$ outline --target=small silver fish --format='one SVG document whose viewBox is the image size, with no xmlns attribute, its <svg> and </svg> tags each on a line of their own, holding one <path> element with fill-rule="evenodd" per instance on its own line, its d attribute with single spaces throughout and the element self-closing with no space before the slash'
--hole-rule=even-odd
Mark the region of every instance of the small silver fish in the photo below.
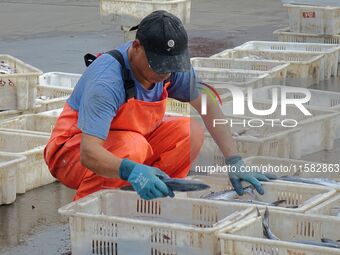
<svg viewBox="0 0 340 255">
<path fill-rule="evenodd" d="M 231 202 L 244 203 L 248 203 L 256 205 L 273 206 L 279 206 L 281 204 L 286 202 L 286 200 L 279 200 L 272 202 L 267 202 L 255 200 L 241 200 L 238 199 L 234 200 L 229 201 Z"/>
<path fill-rule="evenodd" d="M 297 243 L 309 245 L 313 245 L 323 247 L 331 248 L 335 248 L 340 249 L 340 245 L 335 244 L 326 242 L 322 242 L 306 240 L 296 240 L 298 241 L 294 241 L 292 242 Z"/>
<path fill-rule="evenodd" d="M 201 196 L 200 198 L 204 199 L 217 200 L 229 201 L 234 199 L 239 196 L 235 190 L 222 190 L 224 191 L 210 192 L 209 194 Z M 253 193 L 252 189 L 249 185 L 248 187 L 244 188 L 244 192 L 248 194 L 249 194 Z"/>
<path fill-rule="evenodd" d="M 340 247 L 340 241 L 339 243 L 340 240 L 335 241 L 331 239 L 327 238 L 321 238 L 321 242 L 326 243 L 330 243 L 334 245 L 336 245 Z"/>
<path fill-rule="evenodd" d="M 335 241 L 332 240 L 327 238 L 322 238 L 320 243 L 319 241 L 302 240 L 292 241 L 292 242 L 301 244 L 312 245 L 323 247 L 334 248 L 340 249 L 340 245 L 339 240 Z M 269 212 L 267 207 L 263 216 L 262 219 L 263 233 L 265 237 L 271 240 L 281 240 L 270 230 L 269 225 Z M 258 215 L 261 215 L 258 209 L 257 207 Z"/>
<path fill-rule="evenodd" d="M 264 216 L 262 218 L 263 233 L 265 237 L 271 240 L 280 240 L 271 230 L 269 227 L 269 212 L 267 207 L 264 214 Z M 259 211 L 258 212 L 259 214 Z"/>
</svg>

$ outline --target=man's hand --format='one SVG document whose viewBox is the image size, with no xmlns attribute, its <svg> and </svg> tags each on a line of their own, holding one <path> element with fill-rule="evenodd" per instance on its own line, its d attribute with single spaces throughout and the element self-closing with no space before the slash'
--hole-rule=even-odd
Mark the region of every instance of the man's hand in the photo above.
<svg viewBox="0 0 340 255">
<path fill-rule="evenodd" d="M 119 172 L 121 179 L 129 181 L 133 187 L 135 191 L 139 194 L 141 198 L 147 200 L 169 196 L 174 197 L 175 195 L 161 179 L 161 178 L 166 179 L 170 177 L 160 170 L 160 169 L 131 161 L 127 159 L 123 159 L 119 168 Z"/>
<path fill-rule="evenodd" d="M 268 181 L 278 178 L 274 175 L 270 174 L 265 174 L 253 172 L 246 172 L 244 168 L 243 170 L 244 163 L 241 157 L 239 156 L 232 156 L 228 158 L 226 158 L 225 163 L 230 166 L 229 176 L 231 183 L 238 195 L 243 195 L 244 191 L 242 186 L 241 181 L 245 181 L 250 183 L 250 184 L 254 186 L 258 193 L 262 195 L 264 194 L 264 191 L 260 182 L 261 181 Z"/>
</svg>

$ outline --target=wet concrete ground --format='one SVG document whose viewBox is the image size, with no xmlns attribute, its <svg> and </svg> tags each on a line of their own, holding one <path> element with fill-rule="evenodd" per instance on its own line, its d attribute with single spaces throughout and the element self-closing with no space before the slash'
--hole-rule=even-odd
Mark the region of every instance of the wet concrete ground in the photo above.
<svg viewBox="0 0 340 255">
<path fill-rule="evenodd" d="M 80 73 L 84 71 L 83 55 L 87 52 L 105 51 L 114 48 L 123 42 L 123 35 L 118 25 L 102 24 L 99 17 L 98 0 L 1 0 L 0 5 L 0 52 L 13 55 L 45 71 L 60 71 Z M 275 29 L 289 25 L 286 12 L 278 0 L 214 0 L 210 1 L 198 0 L 192 0 L 192 17 L 191 24 L 187 25 L 190 42 L 191 56 L 207 56 L 235 46 L 250 40 L 275 40 L 272 33 Z M 6 206 L 0 206 L 0 255 L 49 254 L 70 254 L 70 244 L 67 220 L 56 213 L 58 208 L 72 201 L 73 191 L 58 183 L 53 183 L 18 196 L 14 204 Z M 305 159 L 326 162 L 339 162 L 340 141 L 337 141 L 334 151 L 322 152 L 307 156 Z M 339 91 L 339 79 L 317 86 L 327 90 Z"/>
</svg>

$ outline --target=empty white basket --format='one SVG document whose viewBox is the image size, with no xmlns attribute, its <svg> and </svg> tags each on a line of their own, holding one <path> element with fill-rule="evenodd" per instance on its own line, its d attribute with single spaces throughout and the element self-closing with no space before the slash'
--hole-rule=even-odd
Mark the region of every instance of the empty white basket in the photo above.
<svg viewBox="0 0 340 255">
<path fill-rule="evenodd" d="M 253 157 L 249 157 L 244 159 L 245 165 L 251 166 L 258 167 L 258 169 L 263 170 L 265 169 L 266 172 L 272 173 L 279 177 L 286 176 L 297 176 L 303 178 L 325 178 L 339 182 L 340 182 L 340 175 L 336 168 L 334 163 L 331 170 L 330 164 L 327 163 L 313 162 L 301 160 L 280 158 L 276 157 L 271 157 L 255 156 Z M 326 165 L 326 172 L 322 168 Z M 339 190 L 338 188 L 335 189 Z"/>
<path fill-rule="evenodd" d="M 16 169 L 16 193 L 24 193 L 29 190 L 38 187 L 54 182 L 55 180 L 51 175 L 44 160 L 43 156 L 43 152 L 44 148 L 48 141 L 49 137 L 47 136 L 13 132 L 0 131 L 0 151 L 15 155 L 22 155 L 26 157 L 25 161 L 22 165 L 22 167 Z"/>
<path fill-rule="evenodd" d="M 142 19 L 149 14 L 154 11 L 159 10 L 164 10 L 169 12 L 181 19 L 184 24 L 190 23 L 191 0 L 100 0 L 100 15 L 103 22 L 110 21 L 125 26 L 133 26 L 139 24 Z"/>
<path fill-rule="evenodd" d="M 307 52 L 316 53 L 325 55 L 324 62 L 324 71 L 322 71 L 326 80 L 332 76 L 337 76 L 338 58 L 340 47 L 339 45 L 320 44 L 314 43 L 307 43 L 285 42 L 261 41 L 251 41 L 246 43 L 235 48 L 235 50 L 242 49 L 240 50 L 261 51 L 281 51 L 285 52 L 286 51 Z"/>
<path fill-rule="evenodd" d="M 321 78 L 321 73 L 324 69 L 324 55 L 315 54 L 306 52 L 300 52 L 266 51 L 256 51 L 240 50 L 228 49 L 212 56 L 213 57 L 220 57 L 253 59 L 266 60 L 273 60 L 284 61 L 290 63 L 287 72 L 287 77 L 286 81 L 287 85 L 294 85 L 302 87 L 308 87 L 314 84 L 318 84 Z"/>
<path fill-rule="evenodd" d="M 45 115 L 31 114 L 26 114 L 28 115 L 23 115 L 0 123 L 0 130 L 9 131 L 24 132 L 30 134 L 35 134 L 50 135 L 50 134 L 54 127 L 57 117 Z"/>
<path fill-rule="evenodd" d="M 199 254 L 214 255 L 219 254 L 219 246 L 214 233 L 222 228 L 242 219 L 254 211 L 254 208 L 250 206 L 182 198 L 167 198 L 148 201 L 140 199 L 136 192 L 130 192 L 115 190 L 106 190 L 94 193 L 59 209 L 59 213 L 69 216 L 71 233 L 72 251 L 73 255 L 94 254 L 166 254 L 189 255 Z"/>
<path fill-rule="evenodd" d="M 21 167 L 20 164 L 27 159 L 23 156 L 19 155 L 9 155 L 5 153 L 0 152 L 0 205 L 5 204 L 9 204 L 14 202 L 16 198 L 16 169 Z"/>
<path fill-rule="evenodd" d="M 274 121 L 276 124 L 283 120 L 289 119 L 293 119 L 297 121 L 300 128 L 299 136 L 298 140 L 300 145 L 301 153 L 301 157 L 311 153 L 326 150 L 330 150 L 334 147 L 335 133 L 335 121 L 339 114 L 338 112 L 308 108 L 312 116 L 306 116 L 295 106 L 287 105 L 287 112 L 286 116 L 281 115 L 281 105 L 279 104 L 273 114 L 260 116 L 254 114 L 245 106 L 245 116 L 237 115 L 237 117 L 245 120 L 258 119 L 278 119 L 281 121 Z M 223 113 L 229 118 L 235 118 L 236 115 L 233 114 L 233 106 L 232 102 L 226 102 L 223 106 Z M 255 109 L 259 110 L 270 109 L 272 105 L 271 103 L 262 102 L 254 100 L 253 105 Z"/>
<path fill-rule="evenodd" d="M 286 182 L 281 182 L 275 181 L 273 182 L 261 182 L 264 191 L 264 195 L 259 195 L 255 190 L 254 193 L 257 199 L 258 200 L 264 202 L 273 202 L 279 200 L 285 200 L 287 201 L 278 206 L 267 206 L 273 210 L 301 212 L 302 213 L 325 201 L 334 195 L 337 192 L 331 188 L 314 185 Z M 209 185 L 210 189 L 199 191 L 186 193 L 187 197 L 192 198 L 201 199 L 212 192 L 218 192 L 226 190 L 230 190 L 233 188 L 226 172 L 218 175 L 201 176 L 190 176 L 190 179 L 200 181 Z M 237 198 L 244 201 L 253 200 L 251 197 L 245 194 Z M 298 206 L 298 208 L 286 208 L 286 206 Z M 255 205 L 259 208 L 263 208 L 268 207 L 261 205 Z M 250 203 L 245 203 L 249 205 L 254 205 Z M 226 202 L 225 200 L 220 202 Z"/>
<path fill-rule="evenodd" d="M 269 226 L 272 232 L 283 241 L 270 240 L 265 237 L 263 233 L 262 218 L 255 215 L 252 218 L 248 217 L 248 220 L 236 225 L 232 229 L 227 228 L 218 235 L 221 242 L 221 255 L 237 255 L 241 254 L 256 255 L 263 254 L 268 255 L 338 255 L 340 250 L 312 245 L 299 244 L 293 241 L 301 240 L 314 241 L 321 242 L 321 238 L 329 238 L 335 240 L 339 239 L 339 231 L 338 227 L 340 223 L 340 219 L 332 219 L 325 217 L 288 212 L 269 210 Z"/>
<path fill-rule="evenodd" d="M 333 7 L 329 6 L 325 7 L 320 6 L 296 5 L 286 4 L 284 5 L 288 10 L 289 20 L 289 24 L 290 30 L 294 32 L 298 32 L 316 34 L 321 34 L 334 35 L 340 33 L 340 7 Z"/>
<path fill-rule="evenodd" d="M 280 84 L 285 85 L 287 73 L 287 68 L 288 70 L 289 63 L 277 61 L 263 60 L 265 61 L 257 60 L 236 59 L 224 58 L 204 58 L 201 57 L 197 58 L 192 58 L 191 63 L 194 68 L 211 68 L 230 69 L 265 72 L 269 74 L 268 78 L 272 83 L 270 84 Z"/>
<path fill-rule="evenodd" d="M 311 98 L 309 102 L 305 103 L 306 106 L 310 106 L 316 109 L 323 109 L 335 111 L 340 111 L 340 92 L 335 92 L 320 90 L 308 89 L 311 94 Z M 283 86 L 268 86 L 266 87 L 260 88 L 253 90 L 253 97 L 256 101 L 257 99 L 264 100 L 268 100 L 272 101 L 272 92 L 275 87 L 278 91 L 280 95 L 280 91 Z M 335 130 L 336 132 L 335 137 L 336 139 L 340 138 L 340 115 L 336 118 L 335 125 Z M 300 98 L 303 96 L 299 93 L 288 92 L 287 98 Z M 280 98 L 279 96 L 279 102 Z"/>
<path fill-rule="evenodd" d="M 39 77 L 39 85 L 48 86 L 58 87 L 73 88 L 75 87 L 81 76 L 81 74 L 72 73 L 58 72 L 47 72 L 49 73 L 45 73 Z"/>
<path fill-rule="evenodd" d="M 40 70 L 20 60 L 9 55 L 0 55 L 0 62 L 2 61 L 16 71 L 12 74 L 0 74 L 0 110 L 27 110 L 33 107 L 36 94 L 36 87 L 38 83 L 38 78 L 42 73 Z"/>
</svg>

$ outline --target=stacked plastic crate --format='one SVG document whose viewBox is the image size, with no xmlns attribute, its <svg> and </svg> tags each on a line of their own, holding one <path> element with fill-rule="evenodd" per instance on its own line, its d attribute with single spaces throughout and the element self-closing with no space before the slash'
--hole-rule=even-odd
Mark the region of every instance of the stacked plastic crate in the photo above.
<svg viewBox="0 0 340 255">
<path fill-rule="evenodd" d="M 51 175 L 43 159 L 43 151 L 58 116 L 40 115 L 34 113 L 57 108 L 63 107 L 67 98 L 72 93 L 72 88 L 67 88 L 39 85 L 39 76 L 43 74 L 40 70 L 16 58 L 9 55 L 0 55 L 0 156 L 0 204 L 8 204 L 14 202 L 17 194 L 20 194 L 32 189 L 56 181 Z"/>
<path fill-rule="evenodd" d="M 276 30 L 274 33 L 278 38 L 279 41 L 288 42 L 318 43 L 331 44 L 335 44 L 340 45 L 340 2 L 335 0 L 282 0 L 284 7 L 288 8 L 289 20 L 289 27 Z"/>
<path fill-rule="evenodd" d="M 121 30 L 124 34 L 124 41 L 134 40 L 136 31 L 130 31 L 131 27 L 138 25 L 141 20 L 146 16 L 152 12 L 158 10 L 164 10 L 169 12 L 175 15 L 181 19 L 184 25 L 190 23 L 191 0 L 160 0 L 156 1 L 152 0 L 100 0 L 100 15 L 103 23 L 112 23 L 112 22 L 121 26 Z"/>
</svg>

